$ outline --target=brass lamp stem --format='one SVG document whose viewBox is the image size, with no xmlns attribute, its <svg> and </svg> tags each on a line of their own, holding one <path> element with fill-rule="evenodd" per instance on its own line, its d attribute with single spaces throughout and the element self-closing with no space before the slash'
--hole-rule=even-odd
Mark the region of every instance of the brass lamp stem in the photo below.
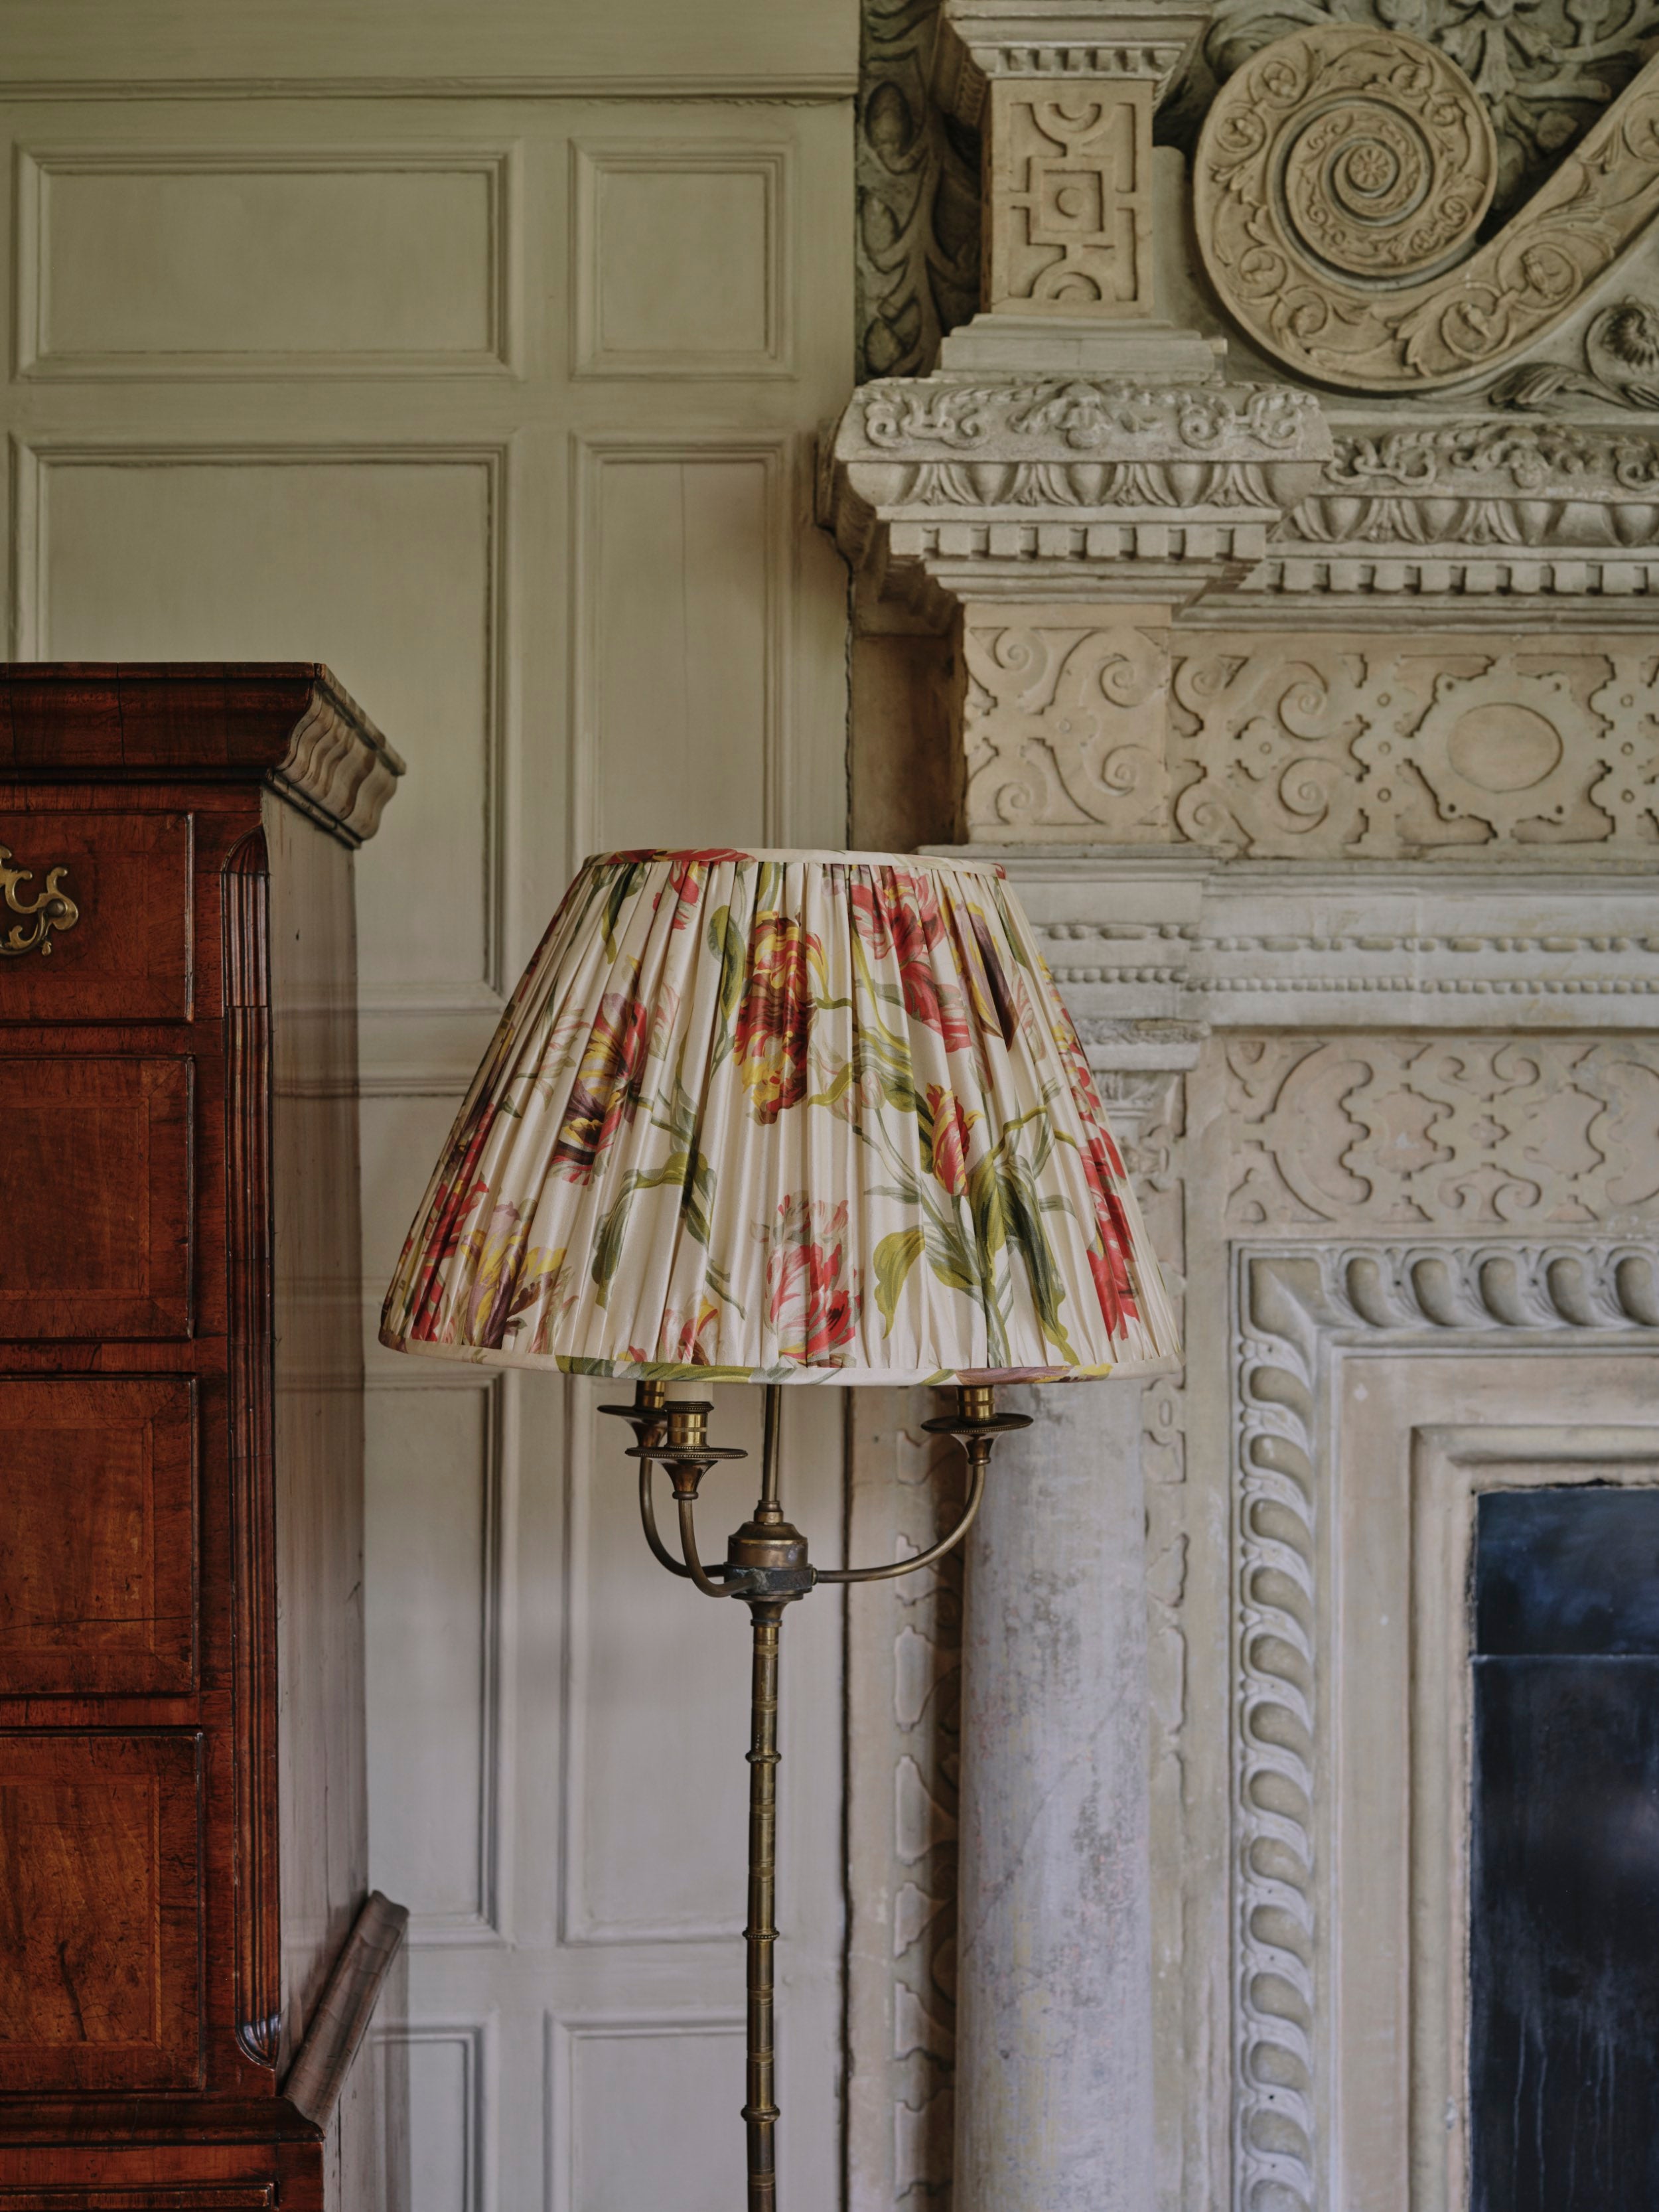
<svg viewBox="0 0 1659 2212">
<path fill-rule="evenodd" d="M 818 1582 L 856 1582 L 896 1577 L 928 1566 L 963 1539 L 982 1500 L 989 1453 L 998 1434 L 1030 1425 L 1027 1417 L 996 1412 L 993 1389 L 982 1384 L 960 1387 L 957 1413 L 925 1422 L 927 1431 L 957 1437 L 970 1462 L 971 1480 L 964 1510 L 949 1534 L 918 1555 L 866 1569 L 816 1570 L 809 1562 L 806 1538 L 783 1516 L 780 1478 L 781 1391 L 767 1386 L 761 1491 L 752 1517 L 730 1536 L 725 1564 L 705 1566 L 696 1544 L 693 1518 L 702 1478 L 714 1463 L 747 1455 L 707 1443 L 707 1402 L 669 1400 L 661 1382 L 640 1382 L 634 1404 L 601 1409 L 631 1422 L 637 1441 L 629 1455 L 639 1460 L 641 1518 L 650 1548 L 662 1564 L 710 1596 L 738 1596 L 750 1606 L 752 1626 L 747 1917 L 746 2095 L 743 2111 L 747 2133 L 748 2212 L 776 2212 L 774 2002 L 779 1660 L 781 1626 L 785 1608 Z M 669 1468 L 678 1511 L 683 1556 L 677 1560 L 658 1532 L 651 1484 L 657 1461 Z"/>
<path fill-rule="evenodd" d="M 751 1601 L 752 1649 L 750 1772 L 747 1927 L 746 2100 L 742 2112 L 747 2132 L 748 2212 L 775 2212 L 776 2203 L 775 2131 L 779 2113 L 774 2097 L 774 1967 L 777 1930 L 775 1925 L 778 1691 L 781 1602 Z"/>
</svg>

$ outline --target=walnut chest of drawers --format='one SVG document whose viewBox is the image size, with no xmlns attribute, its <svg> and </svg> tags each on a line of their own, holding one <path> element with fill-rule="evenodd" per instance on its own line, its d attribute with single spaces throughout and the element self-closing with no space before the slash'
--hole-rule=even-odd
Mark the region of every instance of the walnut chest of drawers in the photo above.
<svg viewBox="0 0 1659 2212">
<path fill-rule="evenodd" d="M 395 2069 L 374 2056 L 370 2017 L 395 2005 L 404 1914 L 368 1888 L 362 1610 L 362 1378 L 352 850 L 374 830 L 402 763 L 325 669 L 311 665 L 14 665 L 0 671 L 0 2185 L 5 2208 L 379 2209 L 402 2199 Z"/>
</svg>

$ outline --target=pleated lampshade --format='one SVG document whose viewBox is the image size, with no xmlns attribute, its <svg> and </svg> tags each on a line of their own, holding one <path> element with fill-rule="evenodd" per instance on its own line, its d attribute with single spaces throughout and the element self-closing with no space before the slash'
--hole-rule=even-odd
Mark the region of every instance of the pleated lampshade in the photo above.
<svg viewBox="0 0 1659 2212">
<path fill-rule="evenodd" d="M 590 858 L 573 884 L 512 997 L 423 1198 L 384 1306 L 381 1341 L 409 1352 L 635 1379 L 900 1384 L 1042 1380 L 1169 1371 L 1180 1349 L 1170 1304 L 1077 1036 L 1026 921 L 994 864 L 830 852 L 629 851 Z"/>
</svg>

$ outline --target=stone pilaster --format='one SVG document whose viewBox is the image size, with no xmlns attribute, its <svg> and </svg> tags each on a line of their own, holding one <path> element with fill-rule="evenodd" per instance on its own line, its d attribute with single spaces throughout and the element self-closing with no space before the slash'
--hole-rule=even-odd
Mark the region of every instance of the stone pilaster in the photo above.
<svg viewBox="0 0 1659 2212">
<path fill-rule="evenodd" d="M 961 1864 L 957 1911 L 957 2174 L 953 2212 L 1152 2212 L 1153 2125 L 1146 1627 L 1139 1390 L 1113 1383 L 1017 1395 L 1042 1418 L 1030 1431 L 1007 1442 L 970 1543 L 963 1645 Z"/>
</svg>

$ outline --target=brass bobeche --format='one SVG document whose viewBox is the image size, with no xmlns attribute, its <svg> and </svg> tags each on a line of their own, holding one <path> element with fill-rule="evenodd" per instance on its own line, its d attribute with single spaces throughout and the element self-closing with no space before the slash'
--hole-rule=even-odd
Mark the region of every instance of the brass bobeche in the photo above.
<svg viewBox="0 0 1659 2212">
<path fill-rule="evenodd" d="M 819 1583 L 852 1583 L 896 1577 L 931 1565 L 960 1542 L 972 1525 L 983 1496 L 989 1455 L 997 1436 L 1030 1425 L 1029 1417 L 996 1411 L 994 1386 L 981 1382 L 957 1386 L 956 1412 L 927 1420 L 925 1429 L 960 1440 L 971 1468 L 968 1499 L 953 1528 L 934 1546 L 910 1558 L 862 1568 L 816 1569 L 808 1559 L 808 1539 L 783 1516 L 779 1476 L 781 1389 L 767 1386 L 761 1492 L 752 1516 L 729 1537 L 725 1563 L 705 1569 L 696 1543 L 693 1520 L 701 1480 L 711 1466 L 747 1454 L 708 1443 L 708 1401 L 671 1399 L 663 1382 L 641 1380 L 633 1403 L 600 1408 L 632 1424 L 637 1441 L 628 1454 L 640 1462 L 640 1509 L 646 1540 L 660 1564 L 708 1595 L 739 1598 L 750 1607 L 753 1650 L 750 1708 L 748 1953 L 747 2091 L 744 2115 L 748 2132 L 748 2212 L 775 2212 L 776 2193 L 773 2043 L 778 1671 L 780 1626 L 785 1608 Z M 661 1537 L 656 1523 L 652 1469 L 659 1462 L 669 1470 L 678 1510 L 682 1553 L 677 1558 Z"/>
</svg>

